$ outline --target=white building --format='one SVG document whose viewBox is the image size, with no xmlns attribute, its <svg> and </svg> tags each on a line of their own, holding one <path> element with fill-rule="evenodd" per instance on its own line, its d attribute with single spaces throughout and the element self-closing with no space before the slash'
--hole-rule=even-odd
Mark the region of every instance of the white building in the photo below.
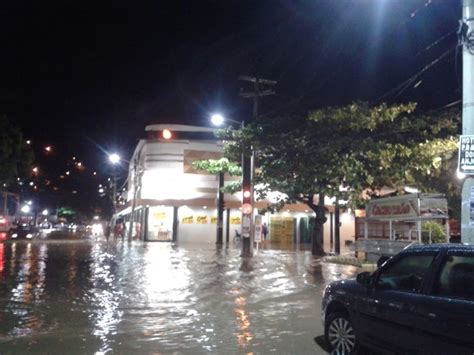
<svg viewBox="0 0 474 355">
<path fill-rule="evenodd" d="M 214 136 L 214 129 L 194 126 L 158 124 L 146 127 L 147 138 L 140 140 L 130 161 L 127 198 L 127 207 L 118 213 L 129 220 L 133 208 L 136 231 L 139 238 L 147 240 L 154 240 L 205 243 L 215 243 L 217 215 L 216 202 L 218 186 L 217 176 L 204 173 L 193 168 L 192 162 L 205 159 L 220 159 L 223 155 L 223 143 Z M 269 226 L 272 242 L 293 243 L 306 240 L 305 224 L 313 214 L 304 204 L 287 205 L 279 214 L 266 214 L 263 219 Z M 241 204 L 241 193 L 233 195 L 225 195 L 224 232 L 224 241 L 228 232 L 231 241 L 236 231 L 240 233 L 241 213 L 239 209 Z M 354 237 L 354 220 L 350 214 L 342 214 L 341 244 Z M 330 222 L 325 224 L 325 247 L 329 250 Z M 266 202 L 258 202 L 255 207 L 263 207 Z M 226 181 L 230 181 L 230 177 L 226 176 Z"/>
</svg>

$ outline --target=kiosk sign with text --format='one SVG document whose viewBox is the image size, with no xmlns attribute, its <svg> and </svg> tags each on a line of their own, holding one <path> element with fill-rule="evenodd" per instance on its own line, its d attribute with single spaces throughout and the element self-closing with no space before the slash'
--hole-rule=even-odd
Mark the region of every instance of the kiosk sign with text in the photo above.
<svg viewBox="0 0 474 355">
<path fill-rule="evenodd" d="M 458 168 L 460 172 L 467 174 L 474 175 L 474 135 L 460 135 L 459 154 L 459 159 Z"/>
</svg>

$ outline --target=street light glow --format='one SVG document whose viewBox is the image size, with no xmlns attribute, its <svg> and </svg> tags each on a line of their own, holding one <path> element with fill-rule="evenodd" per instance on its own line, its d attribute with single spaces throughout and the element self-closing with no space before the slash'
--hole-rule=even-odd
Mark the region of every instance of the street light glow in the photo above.
<svg viewBox="0 0 474 355">
<path fill-rule="evenodd" d="M 23 207 L 22 205 L 21 212 L 25 213 L 29 213 L 30 211 L 30 206 L 28 205 L 24 205 Z"/>
<path fill-rule="evenodd" d="M 115 164 L 119 163 L 120 159 L 120 156 L 118 154 L 114 153 L 109 155 L 109 161 L 113 164 Z"/>
<path fill-rule="evenodd" d="M 45 208 L 42 212 L 42 213 L 43 216 L 47 216 L 49 213 L 50 212 L 46 209 Z"/>
<path fill-rule="evenodd" d="M 211 117 L 211 121 L 215 126 L 219 126 L 223 124 L 225 119 L 224 118 L 221 114 L 213 114 Z"/>
</svg>

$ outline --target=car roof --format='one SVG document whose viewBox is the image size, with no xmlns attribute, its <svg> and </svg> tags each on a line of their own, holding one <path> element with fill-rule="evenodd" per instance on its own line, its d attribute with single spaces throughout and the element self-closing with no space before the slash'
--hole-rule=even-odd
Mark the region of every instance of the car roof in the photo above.
<svg viewBox="0 0 474 355">
<path fill-rule="evenodd" d="M 414 245 L 407 248 L 400 252 L 404 254 L 407 253 L 430 252 L 438 252 L 442 250 L 465 251 L 474 252 L 474 244 L 468 244 L 446 243 L 434 243 L 436 244 L 418 245 Z"/>
</svg>

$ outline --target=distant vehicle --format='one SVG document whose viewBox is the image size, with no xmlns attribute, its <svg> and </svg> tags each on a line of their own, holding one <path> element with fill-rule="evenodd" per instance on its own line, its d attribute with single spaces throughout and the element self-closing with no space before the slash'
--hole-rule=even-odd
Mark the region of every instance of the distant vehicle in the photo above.
<svg viewBox="0 0 474 355">
<path fill-rule="evenodd" d="M 16 222 L 18 219 L 18 208 L 20 201 L 19 195 L 12 193 L 4 191 L 0 191 L 0 239 L 5 239 L 10 231 L 16 228 Z"/>
<path fill-rule="evenodd" d="M 427 246 L 413 246 L 387 260 L 373 273 L 364 272 L 358 275 L 356 280 L 343 280 L 331 283 L 325 291 L 322 303 L 322 317 L 327 345 L 338 353 L 353 354 L 362 346 L 393 353 L 408 354 L 473 354 L 474 348 L 474 245 L 469 246 L 460 244 L 434 244 Z"/>
<path fill-rule="evenodd" d="M 17 227 L 9 232 L 9 239 L 15 240 L 22 239 L 30 240 L 37 237 L 39 235 L 38 230 L 37 228 L 32 226 L 28 224 L 18 224 Z"/>
</svg>

